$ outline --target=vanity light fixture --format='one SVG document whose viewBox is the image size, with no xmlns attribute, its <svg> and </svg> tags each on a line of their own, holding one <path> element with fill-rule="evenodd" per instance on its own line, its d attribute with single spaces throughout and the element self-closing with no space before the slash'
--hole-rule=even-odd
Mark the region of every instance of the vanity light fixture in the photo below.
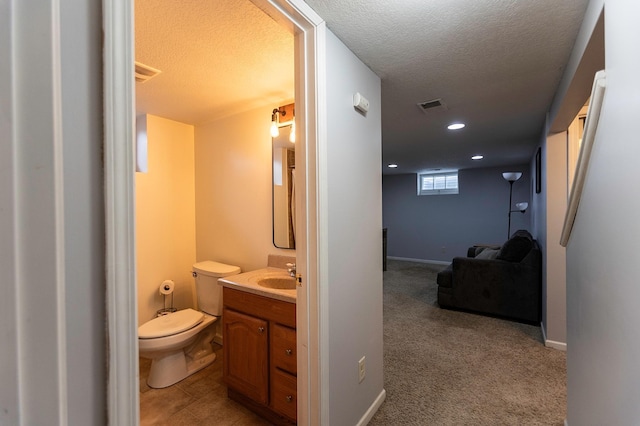
<svg viewBox="0 0 640 426">
<path fill-rule="evenodd" d="M 397 164 L 391 163 L 392 164 L 388 164 L 388 168 L 397 168 L 398 166 Z"/>
<path fill-rule="evenodd" d="M 282 108 L 275 108 L 272 112 L 272 120 L 270 129 L 270 133 L 272 137 L 277 137 L 279 134 L 278 121 L 279 123 L 278 114 L 281 116 L 286 116 L 286 111 Z"/>
<path fill-rule="evenodd" d="M 463 123 L 453 123 L 446 127 L 450 130 L 457 130 L 461 129 L 465 127 L 465 124 Z"/>
<path fill-rule="evenodd" d="M 277 137 L 279 134 L 279 130 L 276 122 L 274 121 L 273 120 L 270 129 L 270 133 L 271 137 Z"/>
<path fill-rule="evenodd" d="M 292 143 L 294 143 L 296 142 L 295 125 L 295 120 L 293 120 L 291 126 L 289 137 L 289 141 Z"/>
<path fill-rule="evenodd" d="M 294 104 L 289 104 L 273 109 L 272 113 L 272 117 L 270 129 L 270 135 L 274 138 L 278 137 L 280 133 L 279 129 L 284 126 L 289 125 L 291 126 L 289 136 L 289 140 L 291 143 L 295 143 L 296 136 L 295 133 L 295 113 Z M 287 121 L 283 121 L 282 118 L 285 117 L 292 117 Z"/>
<path fill-rule="evenodd" d="M 470 158 L 473 160 L 480 160 L 484 158 L 483 155 L 475 155 Z"/>
</svg>

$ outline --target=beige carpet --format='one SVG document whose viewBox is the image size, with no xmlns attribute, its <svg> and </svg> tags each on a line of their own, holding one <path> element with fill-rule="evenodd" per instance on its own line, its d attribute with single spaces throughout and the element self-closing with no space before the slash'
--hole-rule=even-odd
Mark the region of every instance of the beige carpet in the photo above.
<svg viewBox="0 0 640 426">
<path fill-rule="evenodd" d="M 390 260 L 384 278 L 384 385 L 387 393 L 386 400 L 369 425 L 562 425 L 566 414 L 566 360 L 564 352 L 548 348 L 543 345 L 540 327 L 467 313 L 441 309 L 437 306 L 435 277 L 438 270 L 426 264 Z"/>
</svg>

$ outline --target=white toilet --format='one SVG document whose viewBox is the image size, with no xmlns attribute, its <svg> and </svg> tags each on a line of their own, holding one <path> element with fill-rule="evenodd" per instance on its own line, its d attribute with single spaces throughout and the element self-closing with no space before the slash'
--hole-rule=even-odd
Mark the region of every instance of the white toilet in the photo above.
<svg viewBox="0 0 640 426">
<path fill-rule="evenodd" d="M 222 286 L 218 284 L 218 278 L 237 274 L 241 272 L 239 267 L 211 261 L 203 261 L 193 265 L 193 273 L 197 294 L 198 310 L 188 308 L 157 317 L 141 325 L 138 330 L 140 356 L 153 360 L 146 383 L 153 388 L 164 388 L 174 384 L 214 362 L 216 356 L 211 345 L 215 334 L 214 323 L 222 314 Z"/>
</svg>

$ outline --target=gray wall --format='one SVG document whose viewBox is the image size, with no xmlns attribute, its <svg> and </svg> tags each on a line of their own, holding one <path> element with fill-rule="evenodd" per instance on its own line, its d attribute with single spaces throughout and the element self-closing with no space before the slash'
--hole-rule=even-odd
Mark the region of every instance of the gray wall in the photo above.
<svg viewBox="0 0 640 426">
<path fill-rule="evenodd" d="M 0 353 L 0 425 L 106 425 L 107 352 L 105 330 L 105 244 L 102 135 L 102 3 L 90 0 L 16 0 L 2 2 L 0 16 L 0 82 L 0 234 L 0 266 L 3 292 L 0 333 L 3 337 Z"/>
<path fill-rule="evenodd" d="M 415 174 L 383 175 L 383 226 L 388 229 L 388 256 L 424 260 L 450 261 L 452 257 L 465 256 L 468 247 L 477 243 L 500 244 L 507 240 L 509 189 L 509 185 L 502 177 L 503 171 L 523 171 L 523 177 L 513 184 L 513 206 L 517 202 L 524 201 L 531 202 L 532 187 L 529 164 L 511 166 L 459 170 L 459 195 L 443 195 L 417 196 L 417 178 Z M 511 232 L 520 229 L 530 230 L 530 212 L 523 213 L 512 213 Z"/>
<path fill-rule="evenodd" d="M 542 324 L 546 345 L 562 349 L 566 348 L 566 249 L 559 244 L 564 222 L 564 217 L 567 207 L 568 185 L 567 178 L 568 174 L 567 159 L 567 131 L 548 135 L 544 144 L 542 160 L 543 180 L 543 190 L 541 194 L 544 201 L 543 231 L 537 237 L 541 240 L 541 247 L 543 251 L 543 262 L 544 266 L 542 284 L 543 288 L 543 315 Z"/>
<path fill-rule="evenodd" d="M 606 91 L 584 187 L 567 250 L 567 419 L 569 425 L 638 425 L 640 420 L 640 405 L 637 400 L 640 389 L 640 327 L 638 261 L 639 257 L 637 248 L 640 229 L 638 214 L 640 207 L 640 169 L 637 164 L 640 153 L 638 141 L 638 116 L 640 112 L 640 58 L 636 53 L 640 38 L 640 3 L 631 1 L 591 0 L 583 27 L 592 26 L 605 7 Z"/>
<path fill-rule="evenodd" d="M 320 194 L 319 213 L 320 222 L 319 245 L 321 251 L 320 274 L 320 301 L 322 329 L 321 358 L 328 359 L 328 371 L 324 372 L 322 387 L 328 398 L 328 412 L 323 414 L 322 425 L 352 425 L 366 423 L 366 415 L 384 398 L 383 377 L 381 204 L 382 196 L 380 185 L 371 185 L 381 180 L 381 80 L 369 69 L 331 32 L 327 30 L 326 40 L 327 86 L 326 95 L 327 115 L 325 140 L 320 141 L 319 151 L 327 154 L 320 156 L 318 189 Z M 365 116 L 352 107 L 352 97 L 358 91 L 370 101 L 370 109 Z M 366 378 L 358 383 L 358 359 L 366 356 Z"/>
</svg>

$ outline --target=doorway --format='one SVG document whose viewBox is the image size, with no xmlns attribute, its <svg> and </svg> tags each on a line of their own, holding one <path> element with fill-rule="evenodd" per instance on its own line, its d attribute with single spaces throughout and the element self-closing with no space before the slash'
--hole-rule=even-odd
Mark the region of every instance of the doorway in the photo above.
<svg viewBox="0 0 640 426">
<path fill-rule="evenodd" d="M 105 136 L 104 141 L 107 260 L 107 310 L 109 349 L 108 396 L 108 415 L 111 424 L 139 424 L 138 387 L 137 312 L 135 264 L 135 228 L 133 155 L 135 106 L 132 70 L 134 61 L 133 38 L 133 0 L 115 1 L 103 0 L 104 35 L 104 70 Z M 318 111 L 316 107 L 319 78 L 317 74 L 322 64 L 317 52 L 320 48 L 317 33 L 322 20 L 302 2 L 297 0 L 254 0 L 254 4 L 274 19 L 290 28 L 295 38 L 296 71 L 296 97 L 299 143 L 296 153 L 298 197 L 296 201 L 296 221 L 300 225 L 297 241 L 297 266 L 303 280 L 303 286 L 298 292 L 297 326 L 298 332 L 298 416 L 300 424 L 317 423 L 320 417 L 319 388 L 317 265 L 317 238 L 314 233 L 316 221 L 316 182 L 313 170 L 307 171 L 304 165 L 316 163 L 316 154 Z"/>
</svg>

